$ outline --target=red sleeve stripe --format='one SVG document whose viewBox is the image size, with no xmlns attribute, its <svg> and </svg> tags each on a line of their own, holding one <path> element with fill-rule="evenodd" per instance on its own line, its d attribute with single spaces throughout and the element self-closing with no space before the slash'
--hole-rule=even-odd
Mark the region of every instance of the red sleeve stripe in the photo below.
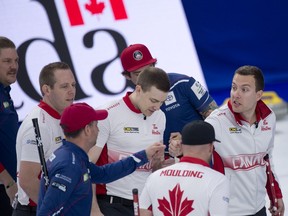
<svg viewBox="0 0 288 216">
<path fill-rule="evenodd" d="M 5 168 L 2 164 L 1 162 L 0 165 L 0 173 L 4 171 L 5 169 Z"/>
</svg>

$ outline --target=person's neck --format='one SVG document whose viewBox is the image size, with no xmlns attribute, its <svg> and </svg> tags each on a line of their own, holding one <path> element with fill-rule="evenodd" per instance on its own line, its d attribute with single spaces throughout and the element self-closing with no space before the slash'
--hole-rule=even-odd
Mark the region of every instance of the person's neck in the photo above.
<svg viewBox="0 0 288 216">
<path fill-rule="evenodd" d="M 80 148 L 88 154 L 89 149 L 88 149 L 86 141 L 84 140 L 83 139 L 81 136 L 79 136 L 75 138 L 66 138 L 67 141 L 72 143 L 79 147 Z"/>
<path fill-rule="evenodd" d="M 185 156 L 199 159 L 204 161 L 208 163 L 209 163 L 209 158 L 210 158 L 209 154 L 205 153 L 207 152 L 206 149 L 203 148 L 203 146 L 194 146 L 193 151 L 190 147 L 190 149 L 183 150 L 183 156 Z"/>
<path fill-rule="evenodd" d="M 139 107 L 137 105 L 136 92 L 135 91 L 133 92 L 129 95 L 129 98 L 134 107 L 139 110 Z"/>
<path fill-rule="evenodd" d="M 61 115 L 62 115 L 63 110 L 60 110 L 56 109 L 50 101 L 50 100 L 44 97 L 42 99 L 43 103 L 44 102 L 50 106 L 50 107 L 56 111 Z"/>
<path fill-rule="evenodd" d="M 195 158 L 202 160 L 208 163 L 209 163 L 209 156 L 206 154 L 202 154 L 201 152 L 197 153 L 185 152 L 183 152 L 183 156 Z"/>
<path fill-rule="evenodd" d="M 0 83 L 3 87 L 4 88 L 5 88 L 11 85 L 12 84 L 6 84 L 8 83 L 5 84 L 1 82 Z"/>
<path fill-rule="evenodd" d="M 241 113 L 242 118 L 246 121 L 251 125 L 255 123 L 257 119 L 256 118 L 256 114 L 255 109 L 253 112 L 249 113 Z"/>
</svg>

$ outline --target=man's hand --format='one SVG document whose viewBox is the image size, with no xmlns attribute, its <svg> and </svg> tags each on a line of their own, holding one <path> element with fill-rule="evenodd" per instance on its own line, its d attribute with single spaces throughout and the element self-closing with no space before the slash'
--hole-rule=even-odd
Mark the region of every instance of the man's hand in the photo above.
<svg viewBox="0 0 288 216">
<path fill-rule="evenodd" d="M 276 216 L 284 216 L 284 212 L 285 208 L 284 203 L 282 199 L 278 199 L 277 201 L 278 205 L 278 207 L 277 211 L 273 211 L 273 207 L 271 202 L 270 205 L 269 210 L 271 214 L 271 215 Z"/>
<path fill-rule="evenodd" d="M 0 174 L 0 181 L 4 184 L 6 192 L 10 200 L 10 201 L 11 206 L 13 202 L 16 194 L 17 192 L 17 185 L 16 183 L 6 169 L 4 169 Z"/>
<path fill-rule="evenodd" d="M 182 150 L 181 146 L 182 138 L 181 134 L 178 132 L 173 132 L 175 133 L 171 133 L 169 143 L 169 154 L 174 157 L 176 157 L 182 155 Z"/>
<path fill-rule="evenodd" d="M 181 144 L 182 140 L 182 136 L 181 133 L 177 132 L 173 132 L 170 134 L 169 143 L 173 140 L 179 140 Z"/>
<path fill-rule="evenodd" d="M 157 160 L 161 159 L 159 160 L 164 160 L 164 155 L 165 145 L 163 144 L 164 143 L 159 142 L 155 143 L 151 145 L 145 150 L 146 152 L 147 157 L 150 162 L 152 159 L 154 160 L 158 159 Z"/>
<path fill-rule="evenodd" d="M 17 183 L 15 182 L 14 181 L 13 185 L 8 188 L 6 188 L 6 192 L 10 200 L 10 201 L 11 206 L 15 198 L 17 192 L 18 186 L 17 188 Z"/>
</svg>

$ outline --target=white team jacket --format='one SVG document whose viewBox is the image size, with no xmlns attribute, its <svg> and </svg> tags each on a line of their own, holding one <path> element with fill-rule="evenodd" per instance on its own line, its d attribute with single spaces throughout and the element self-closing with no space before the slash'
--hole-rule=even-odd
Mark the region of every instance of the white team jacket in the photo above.
<svg viewBox="0 0 288 216">
<path fill-rule="evenodd" d="M 222 143 L 215 143 L 215 148 L 222 158 L 224 163 L 225 173 L 229 180 L 231 186 L 230 191 L 229 216 L 240 215 L 250 215 L 254 214 L 264 207 L 266 203 L 265 199 L 266 193 L 266 188 L 265 188 L 267 179 L 265 163 L 263 157 L 268 153 L 271 161 L 274 141 L 276 118 L 272 110 L 267 107 L 262 101 L 259 101 L 256 109 L 257 121 L 258 123 L 251 126 L 248 122 L 241 120 L 240 116 L 232 112 L 228 105 L 224 105 L 210 114 L 205 120 L 214 126 L 216 137 Z M 273 171 L 273 163 L 272 166 Z"/>
</svg>

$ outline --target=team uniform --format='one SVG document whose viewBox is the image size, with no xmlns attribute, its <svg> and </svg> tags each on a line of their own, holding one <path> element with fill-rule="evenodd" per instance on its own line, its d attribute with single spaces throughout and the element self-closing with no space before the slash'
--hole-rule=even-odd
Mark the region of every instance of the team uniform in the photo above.
<svg viewBox="0 0 288 216">
<path fill-rule="evenodd" d="M 167 146 L 166 151 L 168 150 L 169 139 L 172 132 L 180 132 L 186 124 L 195 120 L 204 120 L 200 113 L 205 110 L 214 99 L 210 96 L 207 90 L 197 81 L 193 77 L 189 77 L 186 75 L 174 73 L 167 73 L 171 86 L 165 103 L 161 106 L 161 110 L 165 113 L 166 119 L 166 124 L 164 134 L 164 142 Z M 222 161 L 218 154 L 214 150 L 213 155 L 213 159 L 210 165 L 213 169 L 218 171 L 224 174 L 224 169 Z"/>
<path fill-rule="evenodd" d="M 135 170 L 139 166 L 145 164 L 148 160 L 144 150 L 133 155 L 133 157 L 128 157 L 124 160 L 113 164 L 108 164 L 102 167 L 99 167 L 89 162 L 89 158 L 85 151 L 73 143 L 67 141 L 63 141 L 63 145 L 52 154 L 47 162 L 48 174 L 50 183 L 47 189 L 45 187 L 45 182 L 43 178 L 41 180 L 40 194 L 38 204 L 37 215 L 70 215 L 68 216 L 90 215 L 92 199 L 92 187 L 91 182 L 96 183 L 103 183 L 110 182 L 129 174 Z"/>
<path fill-rule="evenodd" d="M 16 180 L 16 139 L 18 128 L 18 115 L 14 107 L 13 102 L 10 96 L 11 86 L 4 87 L 0 82 L 0 138 L 1 136 L 0 143 L 0 162 L 5 169 L 7 170 L 14 180 Z"/>
<path fill-rule="evenodd" d="M 210 168 L 207 163 L 200 159 L 189 157 L 182 157 L 178 163 L 156 171 L 149 176 L 139 200 L 139 205 L 141 209 L 148 209 L 152 211 L 154 215 L 173 215 L 178 216 L 182 215 L 193 216 L 203 215 L 223 216 L 228 215 L 227 212 L 229 200 L 229 181 L 224 175 Z"/>
<path fill-rule="evenodd" d="M 108 116 L 105 120 L 99 121 L 98 126 L 100 130 L 97 139 L 96 145 L 103 148 L 97 163 L 99 165 L 105 164 L 117 161 L 143 149 L 156 142 L 163 141 L 163 134 L 165 127 L 165 114 L 160 110 L 154 112 L 150 117 L 145 117 L 140 111 L 135 108 L 129 98 L 130 93 L 129 93 L 121 99 L 110 103 L 100 108 L 108 110 Z M 101 199 L 107 199 L 115 196 L 110 203 L 113 204 L 119 197 L 123 198 L 133 209 L 132 194 L 132 188 L 138 188 L 140 194 L 147 178 L 151 173 L 151 164 L 147 163 L 139 168 L 131 174 L 114 182 L 104 185 L 97 185 L 97 196 L 99 205 L 101 209 Z"/>
<path fill-rule="evenodd" d="M 33 109 L 29 115 L 27 115 L 20 127 L 17 137 L 16 152 L 17 150 L 17 170 L 19 171 L 21 161 L 26 161 L 35 162 L 40 164 L 40 160 L 36 141 L 34 129 L 32 121 L 33 118 L 38 118 L 39 128 L 40 129 L 43 146 L 45 159 L 47 160 L 52 153 L 58 148 L 62 145 L 62 140 L 64 136 L 63 132 L 60 126 L 60 114 L 49 106 L 49 105 L 41 101 L 38 106 Z M 18 201 L 20 205 L 27 206 L 37 206 L 27 195 L 20 186 L 18 180 Z"/>
<path fill-rule="evenodd" d="M 225 173 L 230 181 L 231 188 L 231 192 L 229 208 L 229 215 L 233 216 L 240 215 L 253 215 L 261 210 L 265 206 L 266 186 L 267 179 L 265 162 L 263 158 L 268 153 L 271 160 L 272 156 L 272 152 L 274 145 L 274 140 L 276 120 L 275 114 L 261 100 L 257 103 L 256 112 L 257 122 L 251 126 L 248 122 L 244 121 L 238 113 L 233 113 L 230 101 L 225 105 L 214 111 L 205 120 L 214 126 L 216 138 L 221 140 L 221 143 L 215 143 L 216 150 L 220 155 L 224 163 Z M 276 194 L 277 198 L 283 198 L 277 180 L 275 183 Z M 270 195 L 269 187 L 267 187 L 268 194 Z"/>
<path fill-rule="evenodd" d="M 161 106 L 161 110 L 165 113 L 166 119 L 166 126 L 164 134 L 164 141 L 168 149 L 169 140 L 171 132 L 181 132 L 184 125 L 194 120 L 203 120 L 203 119 L 200 113 L 201 112 L 207 109 L 207 107 L 213 100 L 206 89 L 197 81 L 193 77 L 189 77 L 185 75 L 181 74 L 173 73 L 167 73 L 171 85 L 170 90 L 168 94 L 167 99 L 163 105 Z"/>
<path fill-rule="evenodd" d="M 6 170 L 16 182 L 16 139 L 18 128 L 18 116 L 13 104 L 13 102 L 10 96 L 11 86 L 4 87 L 2 83 L 0 83 L 0 173 L 6 169 Z M 6 193 L 5 187 L 0 181 L 0 212 L 4 215 L 11 215 L 12 209 L 10 205 L 10 200 Z"/>
</svg>

